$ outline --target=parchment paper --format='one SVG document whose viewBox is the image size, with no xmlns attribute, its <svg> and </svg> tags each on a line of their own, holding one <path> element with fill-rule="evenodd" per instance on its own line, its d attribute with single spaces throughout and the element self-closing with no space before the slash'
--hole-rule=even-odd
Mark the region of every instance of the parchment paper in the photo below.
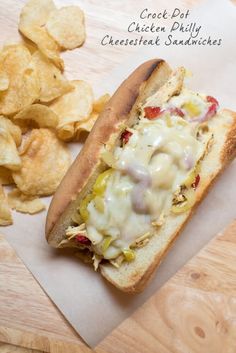
<svg viewBox="0 0 236 353">
<path fill-rule="evenodd" d="M 44 227 L 46 212 L 32 217 L 14 213 L 14 226 L 2 229 L 7 239 L 44 289 L 72 325 L 89 345 L 94 346 L 147 299 L 214 236 L 232 220 L 236 217 L 236 210 L 235 206 L 236 194 L 235 180 L 236 172 L 236 163 L 233 163 L 219 180 L 197 211 L 164 261 L 151 284 L 142 294 L 136 295 L 123 294 L 104 281 L 101 276 L 75 258 L 60 251 L 55 251 L 48 246 L 44 238 Z M 218 98 L 222 106 L 236 110 L 236 48 L 235 44 L 236 22 L 236 9 L 228 0 L 213 0 L 195 10 L 197 20 L 210 32 L 223 38 L 222 46 L 212 47 L 159 47 L 148 50 L 144 49 L 132 57 L 129 62 L 123 63 L 112 73 L 106 78 L 101 78 L 101 83 L 96 93 L 102 93 L 106 91 L 114 91 L 121 81 L 139 64 L 148 58 L 157 57 L 164 57 L 173 67 L 183 65 L 190 69 L 194 75 L 190 85 L 201 92 L 205 92 Z M 75 145 L 71 147 L 74 157 L 81 146 Z M 191 20 L 195 17 L 192 13 Z M 49 204 L 49 198 L 45 200 Z"/>
</svg>

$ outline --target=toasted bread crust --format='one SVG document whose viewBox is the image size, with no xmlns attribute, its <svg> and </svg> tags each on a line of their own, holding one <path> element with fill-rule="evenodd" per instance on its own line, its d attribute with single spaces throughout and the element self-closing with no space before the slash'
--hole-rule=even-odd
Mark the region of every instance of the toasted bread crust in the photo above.
<svg viewBox="0 0 236 353">
<path fill-rule="evenodd" d="M 231 115 L 233 119 L 233 122 L 231 127 L 227 135 L 227 138 L 225 142 L 224 147 L 221 153 L 221 158 L 222 168 L 222 172 L 229 162 L 230 163 L 236 156 L 236 113 L 232 111 L 226 109 L 223 111 Z"/>
</svg>

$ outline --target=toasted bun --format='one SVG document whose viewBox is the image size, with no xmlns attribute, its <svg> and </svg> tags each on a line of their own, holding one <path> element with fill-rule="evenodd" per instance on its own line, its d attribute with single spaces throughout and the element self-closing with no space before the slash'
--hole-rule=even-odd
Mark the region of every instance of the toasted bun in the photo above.
<svg viewBox="0 0 236 353">
<path fill-rule="evenodd" d="M 109 102 L 104 111 L 100 116 L 79 155 L 63 180 L 56 193 L 50 207 L 47 218 L 46 231 L 47 240 L 51 245 L 56 247 L 63 238 L 67 227 L 71 224 L 71 216 L 76 210 L 84 196 L 90 191 L 97 177 L 105 168 L 100 158 L 103 144 L 114 148 L 125 125 L 128 126 L 133 125 L 137 116 L 137 110 L 140 104 L 144 103 L 148 97 L 162 88 L 171 75 L 171 68 L 162 60 L 153 60 L 141 65 L 119 88 Z M 196 190 L 197 201 L 191 211 L 176 215 L 170 214 L 163 225 L 143 248 L 136 249 L 136 260 L 130 263 L 123 263 L 119 270 L 108 263 L 100 266 L 102 275 L 119 289 L 128 292 L 138 292 L 143 290 L 153 275 L 156 269 L 194 211 L 198 204 L 203 198 L 216 178 L 236 155 L 236 114 L 228 110 L 222 110 L 209 123 L 214 136 L 214 144 L 201 162 L 201 182 Z M 182 86 L 181 81 L 179 86 L 175 85 L 177 92 Z"/>
</svg>

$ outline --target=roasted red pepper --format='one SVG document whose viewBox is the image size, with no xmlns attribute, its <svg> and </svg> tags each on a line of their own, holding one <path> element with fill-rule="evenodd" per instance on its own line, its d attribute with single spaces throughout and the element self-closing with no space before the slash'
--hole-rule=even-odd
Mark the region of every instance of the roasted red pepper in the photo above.
<svg viewBox="0 0 236 353">
<path fill-rule="evenodd" d="M 180 108 L 174 107 L 176 108 L 170 108 L 167 110 L 171 113 L 170 114 L 178 115 L 176 116 L 184 117 L 184 113 Z"/>
<path fill-rule="evenodd" d="M 75 240 L 81 244 L 86 245 L 90 245 L 91 243 L 91 242 L 88 238 L 81 234 L 79 234 L 75 236 Z"/>
<path fill-rule="evenodd" d="M 206 120 L 207 120 L 214 116 L 216 113 L 219 106 L 219 104 L 217 100 L 213 97 L 209 96 L 207 96 L 207 102 L 212 103 L 211 105 L 208 109 L 207 113 L 206 114 Z"/>
<path fill-rule="evenodd" d="M 145 116 L 147 119 L 151 120 L 156 118 L 160 116 L 163 112 L 160 107 L 157 107 L 149 106 L 144 108 Z"/>
<path fill-rule="evenodd" d="M 219 104 L 217 100 L 213 97 L 212 96 L 208 96 L 206 97 L 207 101 L 208 102 L 213 104 L 217 104 L 215 105 L 219 106 Z"/>
<path fill-rule="evenodd" d="M 200 182 L 200 175 L 198 174 L 195 179 L 194 184 L 193 182 L 192 186 L 195 190 L 198 186 Z"/>
<path fill-rule="evenodd" d="M 206 115 L 206 120 L 209 119 L 215 115 L 217 111 L 217 106 L 214 104 L 212 104 L 209 108 Z"/>
<path fill-rule="evenodd" d="M 131 132 L 127 130 L 125 130 L 121 135 L 121 139 L 123 143 L 123 144 L 127 144 L 129 140 L 132 135 L 132 132 Z"/>
</svg>

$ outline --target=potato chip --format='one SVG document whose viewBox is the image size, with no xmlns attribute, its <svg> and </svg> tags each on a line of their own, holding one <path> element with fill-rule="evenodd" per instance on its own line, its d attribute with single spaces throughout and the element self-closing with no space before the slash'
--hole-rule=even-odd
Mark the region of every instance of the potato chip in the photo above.
<svg viewBox="0 0 236 353">
<path fill-rule="evenodd" d="M 37 50 L 38 50 L 38 48 L 35 43 L 28 39 L 29 38 L 23 37 L 22 38 L 22 44 L 28 49 L 32 56 Z"/>
<path fill-rule="evenodd" d="M 1 183 L 0 185 L 0 225 L 3 226 L 11 225 L 13 223 L 11 213 L 11 211 L 8 204 L 7 197 L 6 197 L 3 189 Z"/>
<path fill-rule="evenodd" d="M 90 132 L 96 121 L 99 115 L 104 109 L 106 104 L 109 100 L 110 99 L 110 95 L 108 94 L 104 94 L 93 103 L 93 110 L 89 117 L 87 119 L 76 123 L 75 128 L 75 134 L 76 139 L 78 139 L 81 132 L 83 131 Z"/>
<path fill-rule="evenodd" d="M 75 134 L 77 140 L 79 138 L 79 134 L 83 131 L 90 132 L 96 121 L 99 115 L 98 113 L 94 112 L 92 112 L 92 113 L 88 119 L 84 121 L 77 123 L 76 122 L 75 130 Z"/>
<path fill-rule="evenodd" d="M 27 107 L 14 116 L 14 120 L 17 121 L 24 121 L 26 122 L 26 126 L 29 125 L 29 121 L 31 120 L 35 122 L 39 127 L 56 128 L 58 124 L 59 120 L 59 118 L 55 112 L 48 107 L 44 105 L 40 104 L 34 104 Z"/>
<path fill-rule="evenodd" d="M 57 135 L 61 140 L 66 141 L 71 141 L 73 138 L 75 134 L 75 125 L 74 123 L 71 123 L 64 125 L 58 129 L 57 134 Z"/>
<path fill-rule="evenodd" d="M 56 10 L 56 6 L 52 0 L 29 0 L 24 6 L 22 9 L 20 16 L 20 20 L 19 27 L 24 27 L 37 25 L 37 26 L 41 27 L 45 25 L 48 19 L 51 12 L 55 10 Z"/>
<path fill-rule="evenodd" d="M 10 185 L 14 183 L 11 172 L 9 169 L 5 168 L 0 166 L 0 184 L 5 185 Z"/>
<path fill-rule="evenodd" d="M 13 77 L 23 73 L 25 69 L 27 69 L 30 63 L 31 59 L 31 55 L 28 49 L 22 44 L 13 44 L 9 45 L 5 45 L 1 51 L 0 54 L 1 72 L 5 72 L 5 74 L 9 77 L 13 76 Z"/>
<path fill-rule="evenodd" d="M 33 197 L 31 196 L 27 196 L 21 193 L 21 191 L 16 188 L 12 190 L 12 191 L 8 193 L 8 202 L 10 207 L 15 210 L 22 213 L 34 214 L 38 213 L 42 211 L 46 208 L 42 201 L 38 198 Z"/>
<path fill-rule="evenodd" d="M 101 113 L 103 111 L 106 104 L 109 100 L 110 99 L 110 95 L 108 93 L 103 95 L 98 99 L 94 101 L 93 108 L 94 112 Z"/>
<path fill-rule="evenodd" d="M 54 62 L 54 63 L 62 72 L 64 69 L 64 63 L 62 59 L 60 58 L 59 53 L 59 48 L 56 42 L 49 36 L 44 28 L 36 27 L 32 29 L 32 30 L 28 36 L 34 43 L 36 43 L 40 51 L 47 57 Z"/>
<path fill-rule="evenodd" d="M 6 72 L 4 71 L 0 71 L 0 91 L 6 91 L 8 89 L 10 81 L 9 82 L 9 78 Z"/>
<path fill-rule="evenodd" d="M 74 90 L 56 99 L 49 107 L 59 116 L 59 122 L 58 129 L 60 130 L 63 126 L 83 120 L 86 120 L 92 112 L 93 104 L 93 94 L 91 86 L 87 83 L 83 81 L 78 81 L 70 81 L 74 88 Z"/>
<path fill-rule="evenodd" d="M 59 57 L 59 46 L 50 35 L 49 35 L 44 27 L 48 19 L 51 12 L 56 9 L 53 1 L 49 0 L 29 0 L 23 8 L 20 15 L 19 28 L 20 32 L 37 45 L 40 51 L 55 63 L 56 66 L 63 70 L 64 66 L 63 60 Z"/>
<path fill-rule="evenodd" d="M 9 131 L 9 132 L 13 138 L 16 144 L 16 146 L 20 146 L 22 139 L 21 129 L 10 120 L 4 117 L 5 116 L 0 116 L 0 127 L 4 128 L 4 129 Z"/>
<path fill-rule="evenodd" d="M 14 120 L 14 124 L 20 128 L 23 135 L 22 138 L 24 137 L 24 133 L 25 134 L 31 129 L 36 127 L 38 126 L 32 126 L 35 124 L 31 121 L 26 120 L 28 121 L 26 121 L 18 119 L 19 120 Z"/>
<path fill-rule="evenodd" d="M 21 44 L 13 45 L 5 46 L 0 53 L 0 62 L 1 70 L 5 72 L 9 79 L 9 88 L 5 91 L 1 92 L 0 99 L 0 114 L 4 115 L 8 115 L 15 114 L 26 106 L 30 105 L 38 98 L 40 89 L 39 82 L 38 78 L 34 69 L 30 65 L 31 59 L 31 55 L 29 51 L 26 47 Z"/>
<path fill-rule="evenodd" d="M 18 170 L 21 166 L 21 160 L 18 154 L 18 153 L 15 142 L 11 134 L 7 129 L 2 126 L 0 126 L 0 166 L 4 166 L 12 170 Z"/>
<path fill-rule="evenodd" d="M 86 37 L 84 19 L 84 14 L 82 10 L 77 6 L 69 6 L 54 10 L 50 14 L 48 20 L 46 24 L 46 28 L 50 36 L 59 44 L 61 48 L 66 49 L 73 49 L 80 46 L 84 43 Z"/>
<path fill-rule="evenodd" d="M 40 92 L 39 101 L 44 102 L 48 102 L 72 90 L 73 86 L 69 81 L 65 79 L 58 68 L 46 57 L 38 51 L 33 54 L 32 63 L 38 75 L 40 83 Z"/>
<path fill-rule="evenodd" d="M 70 154 L 66 145 L 59 141 L 52 131 L 48 129 L 33 129 L 27 137 L 24 143 L 23 148 L 20 154 L 22 161 L 22 169 L 13 173 L 13 178 L 17 186 L 24 194 L 33 196 L 48 195 L 54 193 L 61 180 L 65 174 L 70 165 Z"/>
</svg>

